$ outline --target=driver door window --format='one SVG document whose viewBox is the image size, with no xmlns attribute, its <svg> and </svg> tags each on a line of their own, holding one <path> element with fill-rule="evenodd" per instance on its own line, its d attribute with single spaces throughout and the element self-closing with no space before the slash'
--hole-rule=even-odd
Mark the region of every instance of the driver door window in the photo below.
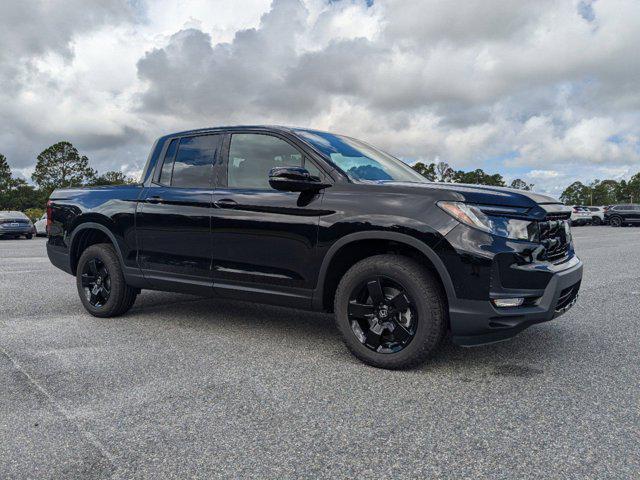
<svg viewBox="0 0 640 480">
<path fill-rule="evenodd" d="M 268 178 L 269 172 L 273 167 L 288 166 L 295 166 L 299 167 L 303 165 L 303 156 L 298 150 L 284 140 L 273 136 L 260 134 L 233 134 L 229 151 L 228 170 L 228 187 L 242 189 L 270 189 Z"/>
</svg>

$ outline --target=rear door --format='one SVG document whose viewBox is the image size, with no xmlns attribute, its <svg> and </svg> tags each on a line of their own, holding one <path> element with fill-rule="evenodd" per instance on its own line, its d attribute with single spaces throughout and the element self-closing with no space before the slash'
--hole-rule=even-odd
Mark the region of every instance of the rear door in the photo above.
<svg viewBox="0 0 640 480">
<path fill-rule="evenodd" d="M 221 145 L 221 135 L 197 135 L 171 139 L 167 144 L 162 161 L 158 162 L 151 185 L 143 192 L 137 215 L 137 231 L 140 244 L 139 263 L 146 279 L 157 288 L 209 295 L 212 291 L 211 267 L 212 262 L 211 223 L 210 217 L 213 193 L 213 167 Z"/>
<path fill-rule="evenodd" d="M 212 224 L 214 251 L 214 279 L 216 292 L 229 297 L 258 299 L 265 302 L 286 303 L 296 306 L 309 305 L 315 281 L 316 249 L 321 199 L 322 195 L 277 191 L 270 187 L 268 177 L 269 170 L 276 166 L 304 166 L 314 175 L 327 179 L 325 174 L 295 146 L 284 138 L 266 133 L 234 133 L 226 136 L 224 152 L 224 171 L 214 195 Z"/>
</svg>

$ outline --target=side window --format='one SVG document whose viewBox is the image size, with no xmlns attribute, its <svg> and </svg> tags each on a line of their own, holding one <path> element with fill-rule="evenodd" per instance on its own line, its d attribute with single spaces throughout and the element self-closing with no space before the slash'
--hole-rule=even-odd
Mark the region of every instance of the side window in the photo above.
<svg viewBox="0 0 640 480">
<path fill-rule="evenodd" d="M 177 148 L 178 143 L 178 139 L 173 139 L 170 143 L 165 154 L 164 160 L 158 182 L 165 185 L 170 185 L 171 181 L 171 176 L 173 168 L 174 159 Z"/>
<path fill-rule="evenodd" d="M 271 169 L 277 166 L 302 166 L 302 156 L 300 152 L 288 143 L 274 136 L 259 134 L 233 134 L 229 151 L 228 168 L 228 187 L 233 188 L 246 188 L 269 189 L 268 174 Z"/>
<path fill-rule="evenodd" d="M 212 183 L 212 177 L 213 163 L 218 146 L 220 137 L 217 135 L 204 135 L 206 136 L 186 137 L 181 137 L 174 163 L 171 184 L 174 187 L 210 188 Z"/>
</svg>

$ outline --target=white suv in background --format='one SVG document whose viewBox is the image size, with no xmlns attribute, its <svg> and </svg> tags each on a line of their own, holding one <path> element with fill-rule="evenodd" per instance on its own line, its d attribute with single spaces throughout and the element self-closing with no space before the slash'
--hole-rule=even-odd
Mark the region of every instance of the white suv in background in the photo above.
<svg viewBox="0 0 640 480">
<path fill-rule="evenodd" d="M 604 224 L 604 214 L 605 210 L 603 206 L 589 206 L 585 208 L 591 213 L 591 223 L 594 225 L 600 225 Z"/>
<path fill-rule="evenodd" d="M 576 205 L 573 206 L 570 218 L 572 226 L 585 225 L 592 222 L 592 216 L 590 211 L 585 207 Z"/>
</svg>

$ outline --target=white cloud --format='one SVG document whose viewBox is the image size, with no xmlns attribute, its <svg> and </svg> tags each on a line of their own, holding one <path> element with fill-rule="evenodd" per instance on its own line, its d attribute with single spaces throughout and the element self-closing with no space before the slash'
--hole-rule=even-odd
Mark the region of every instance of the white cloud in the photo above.
<svg viewBox="0 0 640 480">
<path fill-rule="evenodd" d="M 0 114 L 7 125 L 0 133 L 0 149 L 16 169 L 29 169 L 39 151 L 55 141 L 69 139 L 101 169 L 137 170 L 143 165 L 151 138 L 171 130 L 228 123 L 275 123 L 305 125 L 343 132 L 371 141 L 410 161 L 446 160 L 456 168 L 484 168 L 510 177 L 526 177 L 540 189 L 555 192 L 578 175 L 584 179 L 633 174 L 640 169 L 640 65 L 636 52 L 640 39 L 640 2 L 629 0 L 582 2 L 473 0 L 463 3 L 427 0 L 344 0 L 330 3 L 323 0 L 161 1 L 128 3 L 123 1 L 70 3 L 55 11 L 36 1 L 0 5 L 0 77 L 7 86 L 0 93 Z M 23 62 L 7 61 L 7 51 L 16 51 Z M 19 23 L 27 8 L 31 24 Z"/>
</svg>

